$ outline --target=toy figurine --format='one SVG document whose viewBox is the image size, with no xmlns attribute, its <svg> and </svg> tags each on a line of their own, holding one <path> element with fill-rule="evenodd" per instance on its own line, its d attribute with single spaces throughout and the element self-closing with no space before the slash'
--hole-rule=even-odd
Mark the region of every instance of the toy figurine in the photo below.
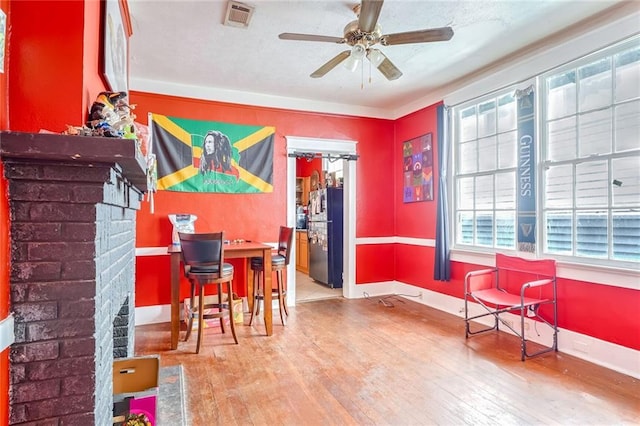
<svg viewBox="0 0 640 426">
<path fill-rule="evenodd" d="M 89 115 L 89 119 L 86 126 L 94 130 L 95 136 L 101 136 L 123 138 L 127 127 L 131 127 L 136 116 L 131 114 L 131 107 L 126 103 L 127 96 L 127 92 L 101 92 L 92 106 Z"/>
</svg>

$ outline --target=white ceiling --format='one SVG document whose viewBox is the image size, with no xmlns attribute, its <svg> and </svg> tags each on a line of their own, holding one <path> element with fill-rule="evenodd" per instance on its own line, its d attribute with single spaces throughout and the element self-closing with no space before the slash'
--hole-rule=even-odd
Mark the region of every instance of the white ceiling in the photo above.
<svg viewBox="0 0 640 426">
<path fill-rule="evenodd" d="M 342 37 L 344 26 L 357 18 L 352 9 L 357 1 L 335 0 L 245 0 L 256 8 L 248 29 L 223 26 L 227 0 L 202 1 L 128 0 L 133 32 L 130 42 L 130 89 L 248 104 L 330 112 L 352 111 L 357 115 L 392 117 L 405 106 L 425 98 L 425 106 L 442 98 L 443 88 L 450 91 L 463 84 L 465 77 L 478 73 L 492 64 L 576 23 L 600 12 L 619 2 L 603 0 L 463 0 L 385 0 L 378 21 L 383 34 L 449 26 L 455 31 L 450 41 L 379 47 L 404 74 L 398 80 L 389 81 L 367 62 L 352 73 L 340 65 L 320 79 L 309 78 L 310 74 L 346 47 L 335 43 L 279 40 L 278 33 L 290 32 Z M 430 99 L 436 93 L 440 98 Z"/>
</svg>

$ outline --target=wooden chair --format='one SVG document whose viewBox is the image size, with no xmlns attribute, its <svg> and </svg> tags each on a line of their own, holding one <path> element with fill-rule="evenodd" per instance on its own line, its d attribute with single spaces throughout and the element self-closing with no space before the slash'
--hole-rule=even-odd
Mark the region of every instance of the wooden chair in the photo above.
<svg viewBox="0 0 640 426">
<path fill-rule="evenodd" d="M 233 265 L 224 262 L 224 232 L 215 233 L 179 233 L 181 248 L 181 253 L 184 266 L 184 275 L 191 282 L 190 295 L 190 302 L 187 309 L 188 325 L 185 341 L 189 339 L 193 325 L 193 319 L 198 317 L 198 333 L 196 349 L 196 353 L 199 353 L 202 339 L 205 320 L 219 318 L 222 332 L 225 334 L 224 317 L 228 317 L 231 330 L 235 343 L 238 344 L 233 318 L 233 296 L 232 283 L 234 270 Z M 217 285 L 217 295 L 214 303 L 206 303 L 204 290 L 207 285 Z M 226 283 L 226 301 L 223 297 L 223 287 Z M 196 292 L 198 296 L 198 306 L 195 305 Z"/>
<path fill-rule="evenodd" d="M 286 284 L 283 279 L 283 272 L 289 264 L 293 239 L 294 228 L 280 226 L 279 240 L 276 254 L 272 255 L 272 269 L 276 274 L 276 279 L 275 288 L 272 288 L 272 295 L 278 299 L 280 316 L 282 324 L 286 326 L 285 315 L 288 316 L 288 310 L 286 304 Z M 255 257 L 251 259 L 251 268 L 253 272 L 253 278 L 254 282 L 253 291 L 253 307 L 250 318 L 249 325 L 252 325 L 254 315 L 258 315 L 260 311 L 260 304 L 264 299 L 264 266 L 262 257 Z"/>
<path fill-rule="evenodd" d="M 465 337 L 499 329 L 501 323 L 521 339 L 521 360 L 548 352 L 557 350 L 557 292 L 555 259 L 529 260 L 497 253 L 496 258 L 496 267 L 470 272 L 465 276 Z M 525 332 L 525 317 L 551 327 L 552 337 L 552 344 L 532 353 L 528 353 Z M 472 331 L 471 322 L 487 316 L 493 316 L 493 326 L 483 327 L 474 326 Z M 482 314 L 470 316 L 469 302 L 475 302 L 484 308 Z M 519 328 L 506 319 L 501 314 L 513 313 L 519 316 Z"/>
</svg>

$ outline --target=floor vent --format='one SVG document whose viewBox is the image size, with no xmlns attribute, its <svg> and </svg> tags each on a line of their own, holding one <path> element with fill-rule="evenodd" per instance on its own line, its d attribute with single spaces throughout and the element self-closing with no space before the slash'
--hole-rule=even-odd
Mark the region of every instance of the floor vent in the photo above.
<svg viewBox="0 0 640 426">
<path fill-rule="evenodd" d="M 233 1 L 229 1 L 227 7 L 226 15 L 225 16 L 224 25 L 245 28 L 249 27 L 248 26 L 254 10 L 254 7 L 239 2 Z"/>
</svg>

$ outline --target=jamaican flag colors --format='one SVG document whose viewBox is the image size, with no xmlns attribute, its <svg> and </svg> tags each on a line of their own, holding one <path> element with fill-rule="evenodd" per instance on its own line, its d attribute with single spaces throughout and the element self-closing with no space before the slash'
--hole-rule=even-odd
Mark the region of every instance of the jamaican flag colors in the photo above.
<svg viewBox="0 0 640 426">
<path fill-rule="evenodd" d="M 189 192 L 244 193 L 264 193 L 273 191 L 273 149 L 275 128 L 267 126 L 249 126 L 207 121 L 192 120 L 149 113 L 149 122 L 152 149 L 157 161 L 157 190 Z"/>
</svg>

